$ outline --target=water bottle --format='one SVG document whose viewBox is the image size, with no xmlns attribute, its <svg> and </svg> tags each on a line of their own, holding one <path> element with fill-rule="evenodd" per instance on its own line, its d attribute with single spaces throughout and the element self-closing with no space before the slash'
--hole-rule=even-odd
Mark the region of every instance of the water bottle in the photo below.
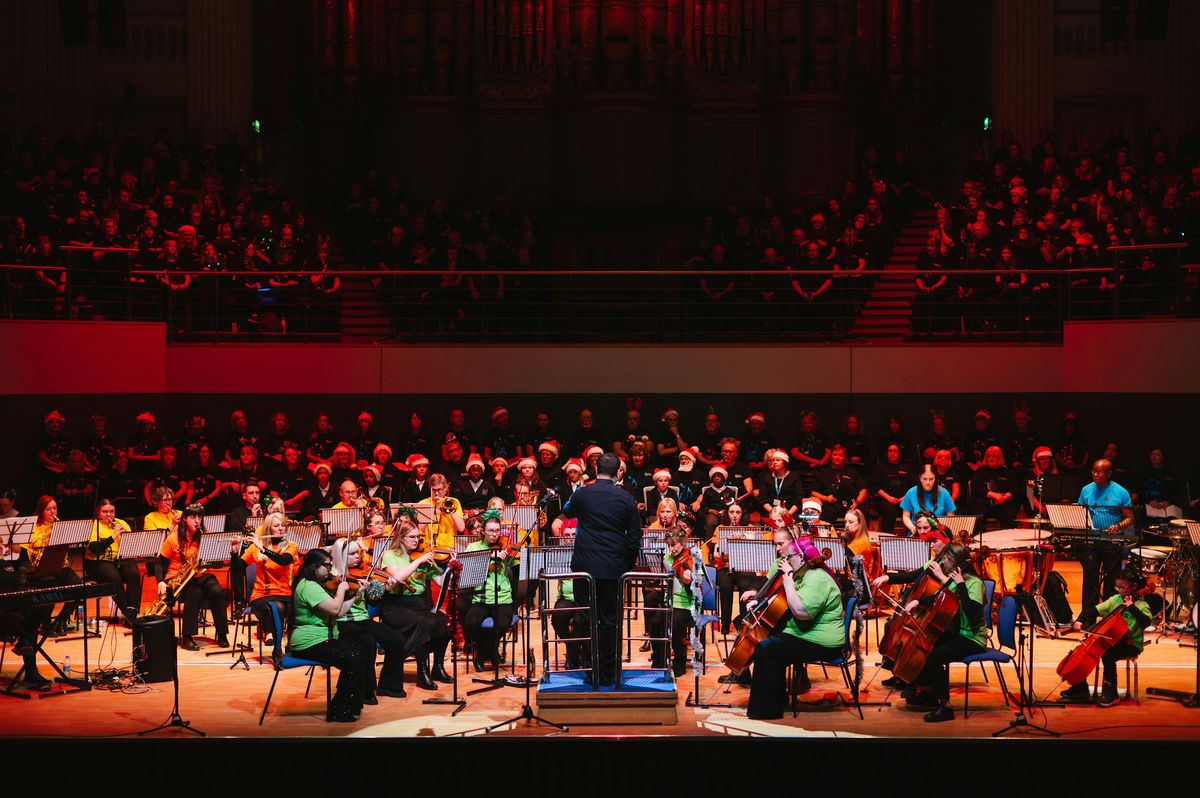
<svg viewBox="0 0 1200 798">
<path fill-rule="evenodd" d="M 63 670 L 66 678 L 71 678 L 72 672 L 71 658 L 68 654 L 64 659 L 63 664 Z"/>
<path fill-rule="evenodd" d="M 84 629 L 84 609 L 81 603 L 76 610 L 76 616 L 75 625 L 76 629 Z"/>
</svg>

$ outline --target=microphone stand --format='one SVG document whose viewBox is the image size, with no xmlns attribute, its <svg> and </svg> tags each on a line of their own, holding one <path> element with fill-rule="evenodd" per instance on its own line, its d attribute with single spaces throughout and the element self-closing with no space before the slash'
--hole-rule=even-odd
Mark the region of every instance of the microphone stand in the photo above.
<svg viewBox="0 0 1200 798">
<path fill-rule="evenodd" d="M 1015 716 L 1005 727 L 993 733 L 991 737 L 1000 737 L 1011 731 L 1016 731 L 1028 734 L 1039 733 L 1058 738 L 1061 734 L 1029 720 L 1035 708 L 1042 705 L 1037 701 L 1033 686 L 1034 670 L 1034 643 L 1036 636 L 1033 632 L 1034 627 L 1029 607 L 1033 597 L 1018 586 L 1017 599 L 1020 610 L 1025 619 L 1025 627 L 1018 624 L 1017 660 L 1016 667 L 1018 682 L 1018 703 Z M 1029 647 L 1026 652 L 1026 641 Z"/>
<path fill-rule="evenodd" d="M 144 736 L 171 729 L 179 729 L 203 737 L 207 736 L 205 732 L 193 727 L 190 721 L 183 720 L 179 711 L 179 673 L 177 640 L 174 621 L 169 626 L 171 633 L 173 700 L 173 705 L 168 719 L 156 727 L 138 732 L 138 736 Z M 145 642 L 143 638 L 143 647 Z"/>
</svg>

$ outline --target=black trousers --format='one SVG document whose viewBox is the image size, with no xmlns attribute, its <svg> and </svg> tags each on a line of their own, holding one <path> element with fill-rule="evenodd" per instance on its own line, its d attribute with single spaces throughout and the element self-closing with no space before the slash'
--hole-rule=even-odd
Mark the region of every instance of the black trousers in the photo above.
<svg viewBox="0 0 1200 798">
<path fill-rule="evenodd" d="M 558 638 L 590 637 L 590 624 L 586 610 L 580 612 L 557 612 L 551 614 L 551 624 Z M 577 668 L 590 667 L 590 642 L 567 642 L 565 646 L 566 650 L 566 660 L 569 666 Z M 560 597 L 555 604 L 554 609 L 570 609 L 584 606 L 575 601 Z"/>
<path fill-rule="evenodd" d="M 292 600 L 290 596 L 264 596 L 250 602 L 250 608 L 258 622 L 260 631 L 264 634 L 273 634 L 274 622 L 270 608 L 273 603 L 277 607 L 285 632 L 290 624 Z"/>
<path fill-rule="evenodd" d="M 675 677 L 681 677 L 686 674 L 687 659 L 688 631 L 693 626 L 692 611 L 673 607 L 671 613 L 671 639 L 672 669 Z M 656 612 L 647 618 L 647 626 L 651 636 L 662 636 L 665 631 L 666 613 Z M 652 668 L 666 668 L 666 647 L 663 641 L 657 640 L 652 642 Z"/>
<path fill-rule="evenodd" d="M 1080 562 L 1083 570 L 1082 603 L 1080 614 L 1100 603 L 1102 596 L 1109 596 L 1115 593 L 1115 580 L 1119 574 L 1124 550 L 1116 543 L 1102 541 L 1083 546 L 1080 555 Z"/>
<path fill-rule="evenodd" d="M 717 573 L 717 585 L 719 593 L 719 602 L 720 622 L 723 627 L 730 625 L 732 618 L 732 610 L 734 593 L 742 593 L 752 589 L 759 590 L 765 582 L 764 578 L 754 573 L 740 572 L 732 572 L 728 569 L 720 569 Z"/>
<path fill-rule="evenodd" d="M 362 647 L 365 666 L 363 670 L 363 695 L 367 696 L 375 694 L 377 681 L 374 664 L 378 645 L 384 649 L 384 662 L 378 677 L 378 685 L 384 689 L 398 691 L 403 690 L 403 663 L 408 654 L 402 634 L 384 623 L 371 620 L 339 622 L 339 637 L 358 643 Z"/>
<path fill-rule="evenodd" d="M 612 683 L 615 679 L 617 648 L 617 639 L 619 630 L 621 599 L 618 579 L 595 579 L 595 601 L 597 613 L 597 640 L 599 676 L 601 683 Z M 574 594 L 578 603 L 586 607 L 591 601 L 592 583 L 584 579 L 575 579 L 573 585 Z"/>
<path fill-rule="evenodd" d="M 775 633 L 756 645 L 753 663 L 753 670 L 747 714 L 749 719 L 782 719 L 787 702 L 786 673 L 787 666 L 836 658 L 842 654 L 839 647 L 824 647 L 788 634 Z"/>
<path fill-rule="evenodd" d="M 983 525 L 989 517 L 996 519 L 999 530 L 1012 528 L 1021 505 L 1015 496 L 1012 500 L 999 504 L 993 504 L 985 499 L 976 504 L 975 511 L 980 516 L 979 523 Z"/>
<path fill-rule="evenodd" d="M 1118 643 L 1103 654 L 1101 658 L 1103 690 L 1109 688 L 1115 692 L 1117 681 L 1117 661 L 1136 658 L 1140 654 L 1140 650 L 1135 647 L 1126 639 Z M 1086 685 L 1086 680 L 1080 683 Z"/>
<path fill-rule="evenodd" d="M 329 640 L 301 650 L 293 650 L 293 654 L 298 657 L 315 661 L 337 668 L 339 672 L 335 693 L 330 703 L 329 714 L 340 717 L 346 717 L 360 712 L 363 705 L 364 670 L 367 666 L 363 646 L 354 640 L 340 638 L 335 640 Z"/>
<path fill-rule="evenodd" d="M 241 557 L 235 555 L 230 559 L 229 574 L 229 586 L 235 606 L 243 606 L 246 602 L 246 582 L 248 565 Z"/>
<path fill-rule="evenodd" d="M 139 615 L 141 599 L 141 573 L 135 560 L 106 561 L 102 560 L 84 560 L 84 572 L 94 582 L 116 584 L 118 591 L 113 598 L 127 621 L 132 622 Z"/>
<path fill-rule="evenodd" d="M 206 602 L 213 616 L 214 626 L 220 639 L 228 636 L 228 624 L 225 592 L 212 574 L 203 574 L 193 578 L 183 589 L 181 598 L 183 605 L 183 636 L 188 637 L 194 636 L 198 630 L 198 617 L 202 601 Z"/>
<path fill-rule="evenodd" d="M 946 665 L 951 662 L 959 661 L 964 657 L 982 652 L 985 648 L 972 640 L 966 638 L 959 634 L 957 628 L 952 628 L 943 634 L 928 656 L 924 667 L 917 679 L 916 684 L 927 688 L 933 698 L 943 701 L 949 701 L 949 674 Z"/>
<path fill-rule="evenodd" d="M 879 532 L 889 534 L 894 532 L 897 519 L 901 516 L 901 510 L 899 505 L 893 505 L 892 503 L 881 498 L 876 498 L 876 509 L 880 517 Z"/>
<path fill-rule="evenodd" d="M 502 636 L 509 630 L 514 614 L 514 605 L 510 603 L 493 605 L 489 603 L 472 603 L 462 617 L 463 636 L 474 645 L 477 653 L 498 662 L 498 643 Z M 493 617 L 493 627 L 487 630 L 482 627 L 483 621 Z"/>
</svg>

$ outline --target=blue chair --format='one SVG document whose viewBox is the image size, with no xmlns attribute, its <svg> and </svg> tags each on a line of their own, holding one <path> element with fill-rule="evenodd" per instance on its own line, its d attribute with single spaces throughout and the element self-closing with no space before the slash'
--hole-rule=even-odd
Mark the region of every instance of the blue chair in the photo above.
<svg viewBox="0 0 1200 798">
<path fill-rule="evenodd" d="M 273 658 L 277 663 L 271 686 L 260 716 L 259 725 L 263 724 L 280 672 L 297 668 L 309 667 L 310 685 L 312 675 L 318 667 L 326 669 L 326 706 L 327 710 L 331 699 L 332 688 L 331 681 L 331 668 L 323 663 L 292 656 L 283 652 L 283 623 L 275 604 L 269 603 L 274 626 L 274 636 Z M 306 699 L 309 691 L 305 689 Z"/>
<path fill-rule="evenodd" d="M 844 610 L 844 630 L 842 654 L 834 659 L 815 661 L 805 664 L 814 664 L 824 666 L 833 666 L 840 669 L 846 686 L 851 693 L 854 705 L 861 720 L 865 720 L 859 698 L 857 682 L 852 678 L 849 669 L 851 648 L 850 637 L 850 631 L 857 599 L 850 597 Z M 792 689 L 793 718 L 798 716 L 798 703 L 794 690 L 795 682 L 793 678 L 790 682 Z"/>
<path fill-rule="evenodd" d="M 701 582 L 702 604 L 702 614 L 699 620 L 699 627 L 696 633 L 703 639 L 707 639 L 705 636 L 710 626 L 719 622 L 718 609 L 717 570 L 715 566 L 704 565 L 705 579 Z M 707 652 L 707 645 L 704 651 Z"/>
<path fill-rule="evenodd" d="M 1013 662 L 1013 656 L 997 649 L 987 648 L 982 652 L 964 658 L 958 661 L 966 666 L 966 677 L 964 695 L 964 720 L 969 716 L 970 669 L 972 664 L 979 664 L 982 672 L 986 663 L 993 663 L 1007 707 L 1012 703 L 1000 665 Z M 1016 651 L 1016 641 L 1015 632 L 1017 613 L 1017 603 L 1014 596 L 1006 596 L 1000 603 L 996 636 L 999 646 Z M 988 599 L 985 605 L 985 616 L 990 627 L 990 607 L 995 583 L 986 579 L 985 590 Z"/>
</svg>

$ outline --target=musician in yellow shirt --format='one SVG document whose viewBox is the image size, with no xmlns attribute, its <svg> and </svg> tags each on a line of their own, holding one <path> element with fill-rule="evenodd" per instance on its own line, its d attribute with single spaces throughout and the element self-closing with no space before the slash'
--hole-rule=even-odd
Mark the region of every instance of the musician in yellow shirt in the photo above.
<svg viewBox="0 0 1200 798">
<path fill-rule="evenodd" d="M 35 507 L 36 520 L 30 543 L 26 548 L 32 571 L 37 571 L 44 551 L 49 543 L 54 522 L 58 520 L 58 504 L 52 496 L 41 496 Z M 60 567 L 50 575 L 43 578 L 30 580 L 31 585 L 38 587 L 79 584 L 81 579 L 70 566 L 69 557 L 64 554 Z M 79 605 L 79 601 L 70 601 L 65 603 L 50 625 L 47 634 L 52 637 L 64 636 L 67 630 L 67 624 Z"/>
<path fill-rule="evenodd" d="M 448 495 L 449 489 L 448 481 L 442 474 L 432 474 L 429 479 L 431 496 L 420 500 L 419 504 L 432 505 L 434 509 L 434 521 L 426 526 L 425 535 L 427 540 L 432 539 L 432 548 L 453 551 L 455 547 L 455 535 L 464 533 L 465 523 L 461 503 L 456 499 Z"/>
<path fill-rule="evenodd" d="M 155 504 L 156 509 L 145 516 L 143 523 L 143 530 L 167 530 L 170 534 L 177 531 L 181 512 L 173 509 L 174 495 L 171 489 L 161 485 L 151 494 L 151 499 Z"/>
</svg>

